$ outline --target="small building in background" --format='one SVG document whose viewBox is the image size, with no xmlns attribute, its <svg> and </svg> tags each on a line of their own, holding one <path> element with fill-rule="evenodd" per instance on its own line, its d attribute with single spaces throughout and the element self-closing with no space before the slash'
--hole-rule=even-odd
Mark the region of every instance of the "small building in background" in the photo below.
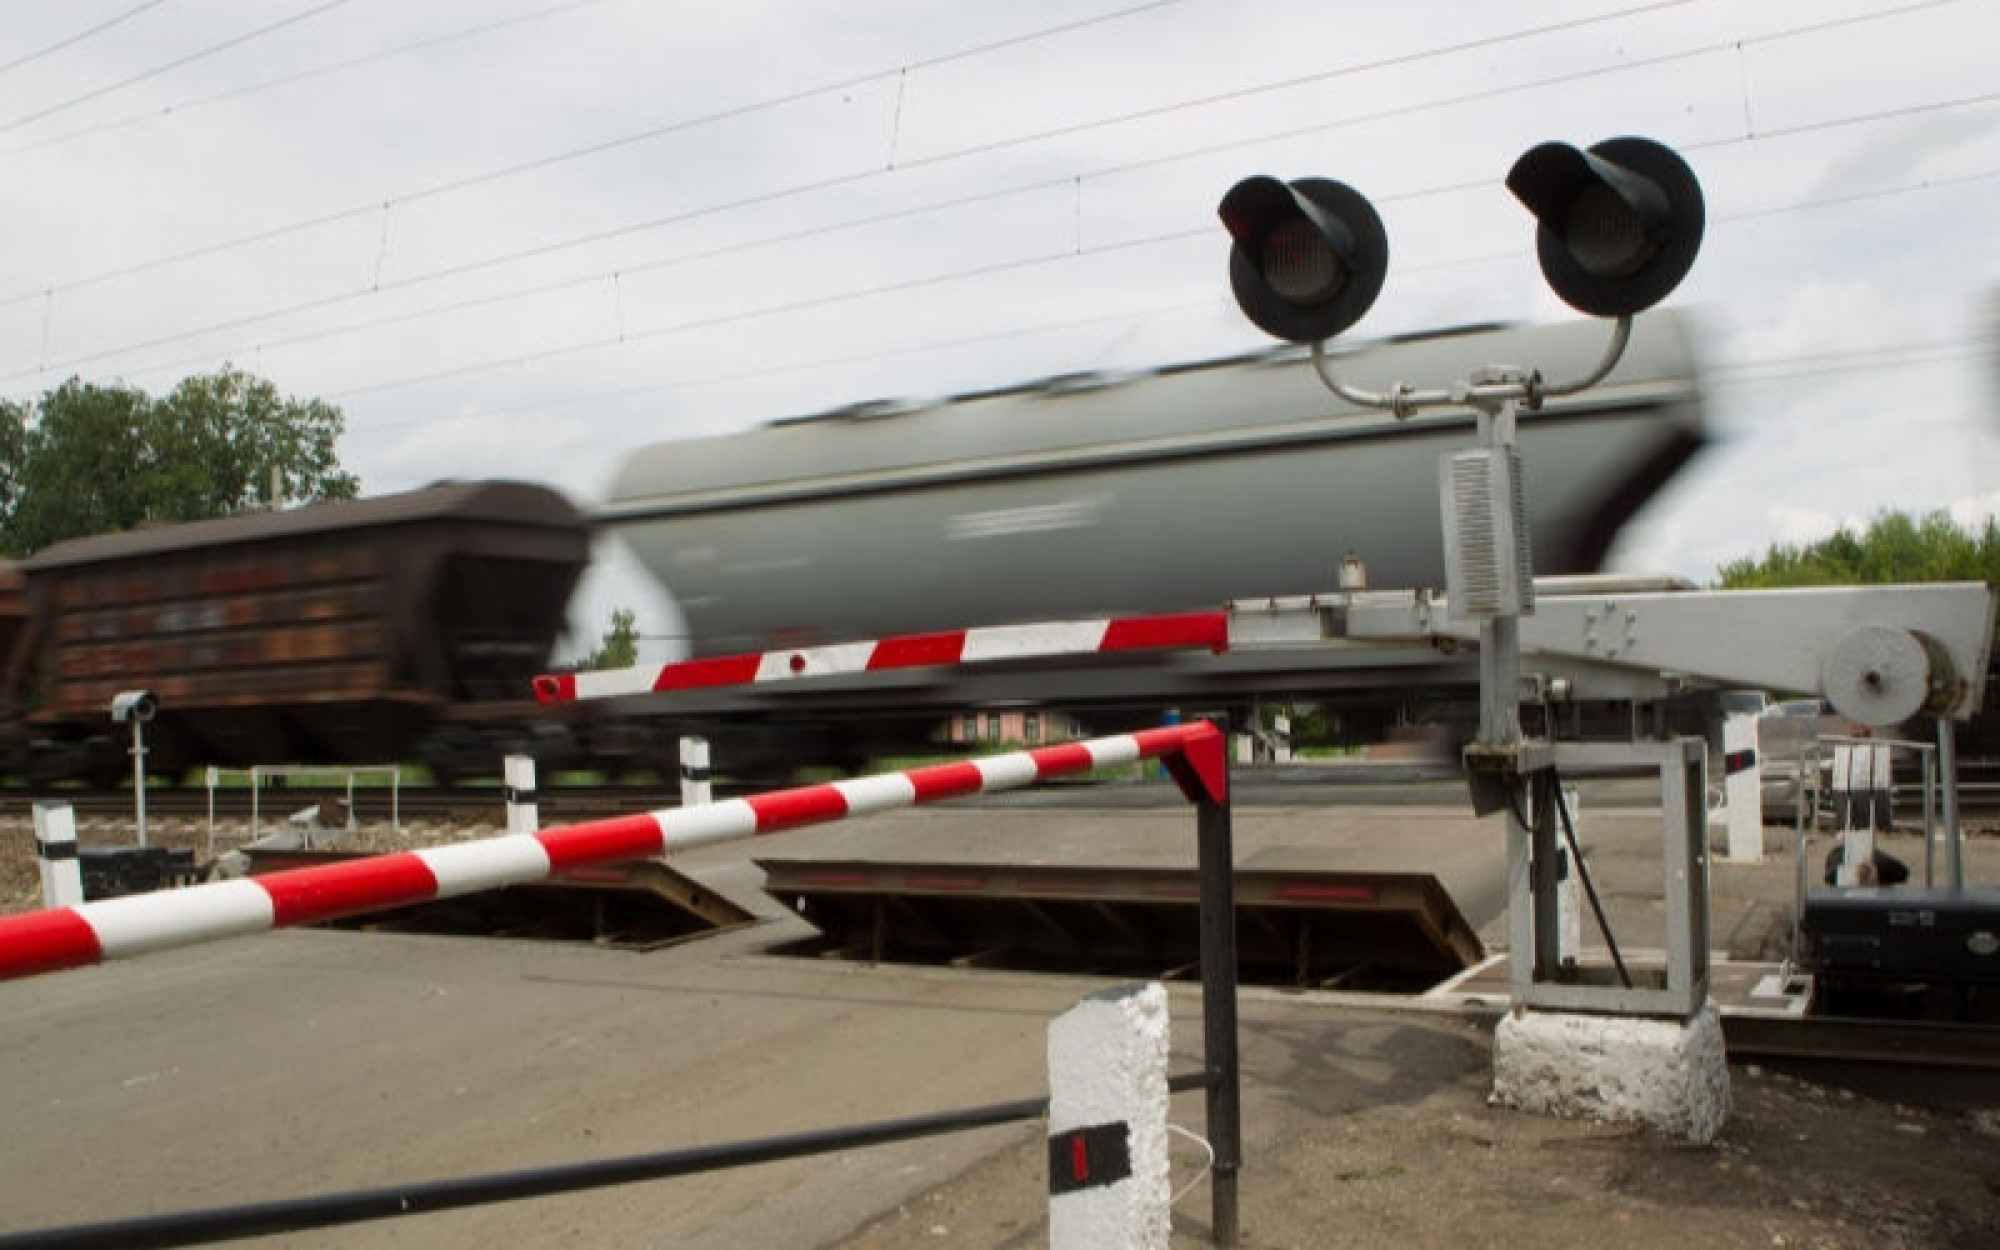
<svg viewBox="0 0 2000 1250">
<path fill-rule="evenodd" d="M 1016 743 L 1031 745 L 1068 741 L 1085 736 L 1082 726 L 1071 715 L 1033 706 L 970 710 L 953 715 L 946 737 L 953 745 L 964 746 L 1001 743 Z"/>
</svg>

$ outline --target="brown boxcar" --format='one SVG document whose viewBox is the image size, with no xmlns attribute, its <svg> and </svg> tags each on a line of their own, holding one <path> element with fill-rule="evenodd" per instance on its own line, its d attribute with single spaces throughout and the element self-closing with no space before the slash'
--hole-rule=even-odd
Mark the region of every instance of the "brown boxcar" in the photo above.
<svg viewBox="0 0 2000 1250">
<path fill-rule="evenodd" d="M 531 677 L 545 666 L 573 590 L 589 559 L 588 524 L 566 499 L 548 488 L 513 481 L 449 482 L 413 492 L 81 538 L 49 546 L 18 565 L 34 617 L 34 641 L 24 680 L 34 694 L 26 725 L 45 760 L 40 773 L 116 777 L 124 742 L 111 742 L 108 706 L 119 691 L 150 689 L 161 708 L 147 736 L 151 768 L 166 775 L 203 764 L 411 761 L 450 741 L 439 762 L 501 746 L 528 721 Z"/>
<path fill-rule="evenodd" d="M 29 608 L 22 577 L 11 562 L 0 560 L 0 737 L 4 737 L 4 726 L 12 722 L 22 710 L 28 649 L 31 644 Z"/>
</svg>

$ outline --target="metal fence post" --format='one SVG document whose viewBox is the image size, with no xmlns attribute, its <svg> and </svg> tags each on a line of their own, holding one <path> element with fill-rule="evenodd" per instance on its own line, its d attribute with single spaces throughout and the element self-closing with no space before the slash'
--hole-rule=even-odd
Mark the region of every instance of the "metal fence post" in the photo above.
<svg viewBox="0 0 2000 1250">
<path fill-rule="evenodd" d="M 1211 1081 L 1206 1094 L 1206 1129 L 1215 1156 L 1210 1184 L 1212 1235 L 1217 1247 L 1237 1246 L 1239 1221 L 1237 1185 L 1241 1164 L 1240 1116 L 1241 1112 L 1237 1006 L 1237 959 L 1234 900 L 1232 818 L 1228 799 L 1200 798 L 1197 803 L 1204 1064 Z"/>
</svg>

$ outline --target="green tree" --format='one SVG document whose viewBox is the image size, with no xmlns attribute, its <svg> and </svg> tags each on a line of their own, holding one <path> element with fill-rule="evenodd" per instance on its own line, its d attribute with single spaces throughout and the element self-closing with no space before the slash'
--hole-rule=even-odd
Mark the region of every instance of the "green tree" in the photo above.
<svg viewBox="0 0 2000 1250">
<path fill-rule="evenodd" d="M 135 387 L 90 384 L 71 378 L 28 408 L 13 404 L 0 420 L 0 552 L 21 557 L 64 538 L 129 529 L 150 521 L 185 521 L 225 515 L 259 503 L 355 497 L 359 479 L 340 469 L 334 445 L 345 423 L 340 410 L 322 401 L 287 399 L 268 381 L 227 366 L 212 375 L 191 377 L 157 402 Z M 278 499 L 271 499 L 275 473 Z"/>
<path fill-rule="evenodd" d="M 1720 584 L 1726 589 L 1979 580 L 2000 587 L 2000 521 L 1989 519 L 1981 525 L 1962 526 L 1941 510 L 1919 519 L 1897 512 L 1880 513 L 1860 535 L 1844 528 L 1828 538 L 1801 546 L 1774 543 L 1761 558 L 1737 560 L 1719 569 Z"/>
<path fill-rule="evenodd" d="M 0 400 L 0 530 L 10 530 L 21 487 L 21 475 L 26 445 L 27 406 L 10 401 Z"/>
<path fill-rule="evenodd" d="M 6 534 L 7 555 L 21 556 L 70 536 L 128 529 L 144 521 L 148 514 L 149 453 L 146 431 L 147 396 L 133 387 L 89 385 L 73 378 L 41 397 L 25 427 L 15 498 Z"/>
<path fill-rule="evenodd" d="M 621 608 L 613 611 L 611 629 L 605 636 L 604 643 L 585 662 L 581 667 L 591 670 L 613 669 L 630 667 L 638 662 L 638 634 L 635 610 Z"/>
<path fill-rule="evenodd" d="M 190 377 L 152 407 L 150 436 L 157 457 L 152 519 L 189 520 L 228 514 L 258 501 L 271 506 L 289 501 L 352 498 L 358 493 L 359 480 L 339 468 L 334 446 L 345 425 L 341 410 L 323 401 L 282 398 L 274 384 L 228 365 L 213 375 Z"/>
</svg>

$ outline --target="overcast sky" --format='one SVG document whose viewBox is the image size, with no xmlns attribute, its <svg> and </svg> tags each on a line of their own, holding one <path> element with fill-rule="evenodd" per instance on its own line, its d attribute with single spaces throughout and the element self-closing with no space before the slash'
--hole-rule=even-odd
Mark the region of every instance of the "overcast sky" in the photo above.
<svg viewBox="0 0 2000 1250">
<path fill-rule="evenodd" d="M 1471 321 L 1572 317 L 1541 285 L 1528 217 L 1501 185 L 1514 157 L 1536 142 L 1644 134 L 1681 149 L 1705 185 L 1711 227 L 1701 260 L 1672 303 L 1699 311 L 1718 445 L 1626 532 L 1617 567 L 1711 579 L 1720 563 L 1895 508 L 1983 517 L 2000 505 L 1995 333 L 2000 191 L 2000 7 L 1984 0 L 1466 2 L 769 0 L 720 4 L 626 0 L 7 0 L 0 40 L 0 394 L 29 399 L 73 375 L 160 392 L 228 360 L 346 411 L 341 457 L 372 495 L 454 477 L 509 476 L 550 483 L 590 505 L 627 449 L 881 397 L 927 396 L 1079 370 L 1139 367 L 1232 353 L 1264 343 L 1230 302 L 1216 201 L 1245 174 L 1338 177 L 1376 200 L 1393 258 L 1383 298 L 1353 334 L 1372 337 Z M 590 610 L 635 596 L 615 582 Z"/>
</svg>

